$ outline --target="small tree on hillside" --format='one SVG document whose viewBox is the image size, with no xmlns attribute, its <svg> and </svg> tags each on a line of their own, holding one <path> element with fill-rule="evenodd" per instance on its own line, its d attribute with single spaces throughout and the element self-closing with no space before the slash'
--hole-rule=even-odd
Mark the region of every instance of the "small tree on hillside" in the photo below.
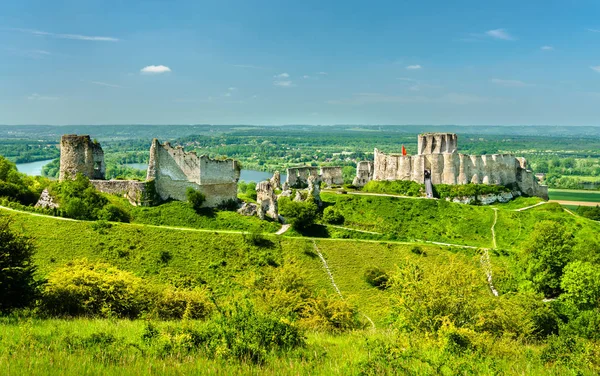
<svg viewBox="0 0 600 376">
<path fill-rule="evenodd" d="M 573 245 L 573 237 L 571 233 L 567 232 L 565 227 L 557 222 L 549 221 L 542 221 L 536 225 L 527 245 L 524 251 L 524 257 L 523 261 L 527 279 L 531 281 L 536 291 L 543 293 L 547 297 L 557 297 L 562 291 L 560 283 L 564 268 L 571 258 Z"/>
<path fill-rule="evenodd" d="M 198 212 L 201 210 L 202 206 L 206 200 L 206 198 L 204 194 L 190 187 L 189 187 L 186 192 L 188 200 L 192 206 L 195 211 Z"/>
<path fill-rule="evenodd" d="M 7 312 L 13 309 L 27 307 L 37 297 L 38 285 L 34 278 L 35 268 L 32 263 L 31 259 L 34 252 L 34 247 L 31 241 L 27 238 L 11 231 L 9 219 L 0 217 L 0 312 Z"/>
<path fill-rule="evenodd" d="M 318 215 L 318 206 L 312 201 L 292 201 L 287 197 L 283 197 L 279 202 L 279 212 L 294 229 L 301 231 L 306 229 L 314 223 Z"/>
</svg>

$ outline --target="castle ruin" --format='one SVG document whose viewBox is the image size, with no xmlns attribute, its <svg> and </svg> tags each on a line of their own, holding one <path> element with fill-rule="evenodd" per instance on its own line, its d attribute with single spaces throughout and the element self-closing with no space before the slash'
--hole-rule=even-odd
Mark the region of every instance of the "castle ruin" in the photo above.
<svg viewBox="0 0 600 376">
<path fill-rule="evenodd" d="M 374 160 L 371 172 L 368 162 L 360 162 L 357 167 L 357 176 L 355 182 L 357 186 L 362 186 L 370 180 L 380 181 L 409 180 L 424 184 L 426 174 L 430 176 L 432 184 L 494 184 L 512 187 L 524 194 L 548 199 L 548 188 L 539 184 L 532 171 L 527 168 L 526 159 L 507 154 L 477 155 L 467 155 L 458 153 L 458 139 L 456 134 L 446 133 L 427 133 L 418 136 L 418 155 L 387 154 L 374 149 Z"/>
<path fill-rule="evenodd" d="M 301 167 L 296 167 L 288 168 L 287 171 L 286 185 L 283 189 L 290 188 L 305 188 L 309 185 L 308 181 L 311 176 L 318 182 L 324 182 L 329 187 L 336 185 L 344 185 L 342 167 L 337 166 L 331 167 L 327 166 L 325 167 L 303 166 Z"/>
<path fill-rule="evenodd" d="M 89 136 L 65 135 L 61 137 L 60 180 L 73 179 L 77 174 L 81 174 L 89 178 L 91 183 L 99 191 L 126 197 L 133 205 L 150 206 L 158 199 L 163 200 L 173 199 L 183 201 L 187 201 L 187 189 L 192 188 L 203 193 L 206 198 L 204 207 L 214 207 L 230 200 L 237 200 L 237 184 L 240 174 L 240 167 L 237 161 L 230 159 L 220 160 L 212 159 L 204 155 L 198 156 L 193 152 L 187 153 L 180 147 L 172 147 L 169 143 L 161 144 L 156 138 L 152 141 L 146 181 L 126 180 L 105 180 L 105 172 L 104 153 L 99 143 L 91 141 Z"/>
</svg>

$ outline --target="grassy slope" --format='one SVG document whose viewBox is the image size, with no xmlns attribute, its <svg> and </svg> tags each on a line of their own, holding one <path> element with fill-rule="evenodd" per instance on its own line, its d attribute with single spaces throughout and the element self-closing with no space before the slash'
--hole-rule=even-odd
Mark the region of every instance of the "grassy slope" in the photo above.
<svg viewBox="0 0 600 376">
<path fill-rule="evenodd" d="M 493 222 L 493 212 L 490 208 L 456 204 L 440 200 L 408 199 L 389 197 L 329 194 L 322 194 L 322 199 L 329 204 L 334 204 L 341 211 L 345 218 L 344 226 L 364 230 L 380 232 L 389 235 L 395 234 L 396 239 L 416 240 L 415 239 L 485 247 L 491 247 L 490 229 Z"/>
<path fill-rule="evenodd" d="M 205 283 L 213 290 L 216 298 L 229 299 L 233 296 L 244 296 L 251 292 L 253 283 L 268 266 L 260 261 L 266 255 L 270 255 L 280 264 L 295 262 L 303 271 L 304 276 L 313 288 L 328 293 L 335 293 L 319 258 L 315 255 L 312 240 L 272 236 L 273 246 L 269 248 L 258 248 L 247 244 L 242 234 L 194 230 L 186 231 L 160 228 L 135 224 L 115 224 L 103 233 L 93 229 L 93 222 L 64 221 L 49 217 L 41 217 L 12 212 L 13 228 L 32 237 L 37 247 L 35 258 L 41 276 L 74 259 L 84 258 L 106 261 L 118 267 L 154 281 L 179 285 Z M 358 304 L 359 310 L 367 312 L 379 325 L 387 315 L 387 295 L 371 287 L 362 279 L 365 267 L 376 266 L 393 271 L 397 263 L 408 257 L 417 257 L 410 252 L 413 244 L 394 244 L 336 239 L 317 240 L 318 246 L 327 258 L 335 278 L 343 294 Z M 420 245 L 429 255 L 427 262 L 445 263 L 439 247 L 430 245 Z M 172 258 L 167 264 L 160 262 L 161 252 L 168 252 Z"/>
</svg>

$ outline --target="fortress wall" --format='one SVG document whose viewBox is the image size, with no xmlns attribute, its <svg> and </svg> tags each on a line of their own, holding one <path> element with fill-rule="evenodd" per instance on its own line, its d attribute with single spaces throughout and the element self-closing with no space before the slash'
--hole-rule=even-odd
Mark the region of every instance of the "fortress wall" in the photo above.
<svg viewBox="0 0 600 376">
<path fill-rule="evenodd" d="M 457 150 L 458 139 L 456 134 L 448 133 L 427 133 L 418 135 L 418 154 L 429 154 L 452 153 L 456 152 Z"/>
<path fill-rule="evenodd" d="M 187 200 L 187 189 L 191 187 L 205 194 L 206 200 L 203 206 L 208 207 L 214 207 L 225 201 L 237 199 L 237 182 L 239 178 L 240 170 L 236 161 L 230 159 L 226 160 L 214 160 L 204 156 L 199 157 L 193 152 L 187 153 L 180 147 L 173 148 L 168 142 L 162 145 L 155 138 L 151 146 L 147 180 L 154 180 L 156 192 L 163 200 L 172 199 L 183 201 Z"/>
<path fill-rule="evenodd" d="M 356 176 L 353 181 L 353 186 L 361 187 L 373 179 L 373 163 L 366 161 L 362 161 L 358 162 L 356 170 Z"/>
<path fill-rule="evenodd" d="M 60 163 L 59 180 L 63 180 L 69 178 L 73 178 L 79 173 L 91 179 L 104 179 L 105 173 L 104 153 L 100 145 L 96 142 L 92 142 L 89 135 L 63 135 L 61 138 L 61 150 Z"/>
<path fill-rule="evenodd" d="M 275 186 L 269 181 L 264 181 L 257 184 L 256 188 L 257 196 L 257 203 L 258 207 L 257 212 L 259 217 L 263 220 L 266 216 L 276 220 L 279 218 L 278 211 L 278 206 L 277 197 L 274 192 Z"/>
<path fill-rule="evenodd" d="M 318 179 L 319 177 L 319 168 L 311 166 L 305 166 L 301 167 L 295 167 L 287 169 L 287 176 L 286 181 L 289 187 L 304 187 L 308 185 L 308 177 L 312 176 Z"/>
<path fill-rule="evenodd" d="M 130 180 L 90 180 L 91 184 L 99 191 L 106 193 L 124 197 L 128 199 L 131 204 L 135 206 L 149 206 L 153 203 L 154 193 L 151 185 L 146 182 Z"/>
<path fill-rule="evenodd" d="M 321 167 L 320 174 L 321 176 L 321 180 L 325 182 L 327 186 L 338 185 L 343 185 L 344 183 L 343 175 L 342 171 L 342 167 Z"/>
</svg>

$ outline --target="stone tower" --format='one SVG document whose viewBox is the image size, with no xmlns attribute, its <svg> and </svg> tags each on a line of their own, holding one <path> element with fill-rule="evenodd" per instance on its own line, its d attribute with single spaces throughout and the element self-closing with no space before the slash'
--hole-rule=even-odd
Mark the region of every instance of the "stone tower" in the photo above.
<svg viewBox="0 0 600 376">
<path fill-rule="evenodd" d="M 457 135 L 452 133 L 426 133 L 418 135 L 418 154 L 432 154 L 455 153 L 457 152 Z"/>
<path fill-rule="evenodd" d="M 64 180 L 70 178 L 74 178 L 78 172 L 92 180 L 97 179 L 101 180 L 105 179 L 105 172 L 104 153 L 99 143 L 92 141 L 89 135 L 63 135 L 61 139 L 61 146 L 60 167 L 59 180 Z"/>
</svg>

